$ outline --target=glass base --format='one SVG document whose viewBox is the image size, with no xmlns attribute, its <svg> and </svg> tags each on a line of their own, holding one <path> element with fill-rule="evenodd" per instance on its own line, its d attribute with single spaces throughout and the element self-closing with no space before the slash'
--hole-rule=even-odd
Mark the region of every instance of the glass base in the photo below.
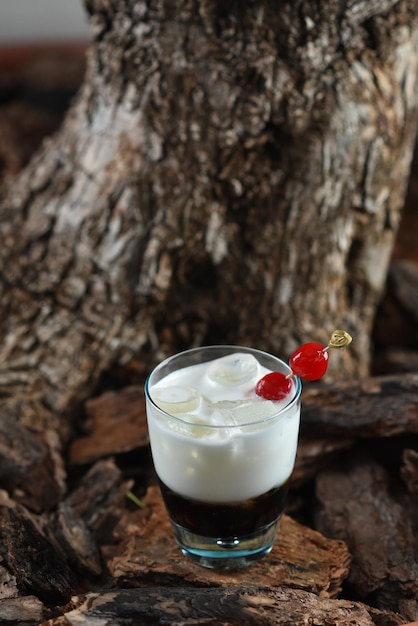
<svg viewBox="0 0 418 626">
<path fill-rule="evenodd" d="M 256 533 L 242 537 L 215 538 L 198 535 L 171 521 L 175 538 L 183 554 L 192 561 L 203 567 L 225 571 L 245 568 L 261 559 L 271 551 L 276 537 L 278 520 L 260 529 Z"/>
</svg>

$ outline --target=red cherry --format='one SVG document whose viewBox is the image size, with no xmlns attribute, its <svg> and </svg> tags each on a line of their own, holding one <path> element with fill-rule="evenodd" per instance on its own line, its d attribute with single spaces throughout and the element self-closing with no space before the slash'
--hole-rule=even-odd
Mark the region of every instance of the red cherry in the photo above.
<svg viewBox="0 0 418 626">
<path fill-rule="evenodd" d="M 297 349 L 289 359 L 289 364 L 293 373 L 304 379 L 313 381 L 319 379 L 325 374 L 328 365 L 329 353 L 322 344 L 314 342 L 310 342 L 304 344 Z"/>
<path fill-rule="evenodd" d="M 267 374 L 257 382 L 255 390 L 256 394 L 265 399 L 274 401 L 283 399 L 290 392 L 292 385 L 292 381 L 282 373 L 278 372 L 271 372 Z"/>
</svg>

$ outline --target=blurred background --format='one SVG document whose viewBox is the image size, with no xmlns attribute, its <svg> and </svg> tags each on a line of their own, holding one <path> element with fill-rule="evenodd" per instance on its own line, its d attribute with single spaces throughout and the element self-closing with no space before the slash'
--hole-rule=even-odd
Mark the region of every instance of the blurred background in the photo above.
<svg viewBox="0 0 418 626">
<path fill-rule="evenodd" d="M 0 46 L 9 45 L 23 42 L 26 43 L 70 41 L 86 39 L 88 35 L 86 15 L 82 0 L 1 0 L 0 7 Z"/>
<path fill-rule="evenodd" d="M 88 27 L 87 16 L 82 0 L 0 0 L 0 181 L 9 175 L 14 176 L 25 166 L 33 152 L 38 148 L 44 137 L 51 135 L 59 126 L 69 106 L 83 79 L 85 67 L 85 54 L 88 42 Z"/>
</svg>

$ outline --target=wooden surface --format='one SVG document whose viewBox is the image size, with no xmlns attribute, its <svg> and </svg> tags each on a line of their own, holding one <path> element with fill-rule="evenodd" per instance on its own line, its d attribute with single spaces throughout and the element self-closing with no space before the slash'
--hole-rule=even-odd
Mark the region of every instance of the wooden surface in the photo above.
<svg viewBox="0 0 418 626">
<path fill-rule="evenodd" d="M 318 503 L 316 510 L 316 527 L 329 536 L 337 537 L 346 542 L 353 557 L 347 582 L 355 593 L 362 598 L 372 597 L 382 607 L 395 608 L 410 620 L 417 619 L 418 612 L 418 501 L 413 490 L 418 476 L 416 463 L 413 472 L 410 465 L 404 467 L 401 459 L 401 471 L 413 480 L 406 483 L 371 456 L 364 445 L 352 453 L 343 455 L 340 459 L 318 474 L 316 480 L 316 492 Z M 391 453 L 396 454 L 396 447 L 380 448 L 380 454 L 384 457 Z M 413 451 L 404 449 L 403 458 L 415 456 Z"/>
<path fill-rule="evenodd" d="M 112 392 L 106 393 L 97 398 L 93 398 L 86 402 L 86 411 L 87 419 L 85 423 L 85 429 L 89 432 L 85 436 L 75 439 L 70 447 L 69 456 L 70 463 L 79 464 L 86 464 L 91 463 L 107 455 L 118 454 L 148 445 L 148 431 L 146 421 L 144 392 L 143 385 L 128 387 L 116 393 Z"/>
<path fill-rule="evenodd" d="M 403 623 L 401 616 L 385 611 L 381 611 L 352 601 L 321 598 L 301 590 L 276 588 L 240 587 L 231 586 L 219 588 L 192 588 L 186 587 L 143 589 L 114 590 L 101 593 L 91 593 L 84 597 L 78 597 L 73 600 L 78 606 L 63 616 L 46 622 L 43 626 L 100 626 L 137 626 L 141 624 L 155 625 L 198 626 L 310 626 L 396 626 Z"/>
<path fill-rule="evenodd" d="M 4 480 L 8 477 L 10 494 L 1 491 L 0 512 L 2 548 L 0 607 L 12 617 L 25 596 L 39 598 L 39 602 L 25 601 L 27 623 L 38 624 L 40 609 L 46 620 L 51 603 L 68 604 L 61 612 L 76 611 L 70 619 L 82 619 L 93 626 L 99 610 L 100 596 L 72 597 L 75 593 L 105 587 L 154 588 L 164 586 L 170 603 L 173 597 L 169 588 L 257 588 L 263 598 L 263 589 L 297 590 L 313 594 L 317 598 L 318 624 L 327 623 L 322 602 L 326 598 L 335 601 L 335 624 L 344 623 L 339 613 L 346 587 L 368 606 L 362 610 L 355 602 L 347 614 L 360 623 L 403 623 L 390 615 L 394 612 L 409 620 L 417 619 L 417 529 L 418 455 L 416 448 L 416 375 L 397 375 L 368 378 L 359 383 L 305 385 L 302 413 L 302 435 L 288 503 L 293 515 L 309 522 L 301 523 L 284 514 L 272 553 L 261 562 L 242 572 L 221 574 L 198 567 L 182 556 L 174 541 L 168 519 L 156 485 L 148 450 L 142 386 L 131 386 L 87 401 L 85 433 L 74 440 L 69 458 L 74 473 L 70 481 L 65 475 L 64 463 L 53 437 L 42 437 L 11 421 L 12 413 L 0 414 L 0 448 Z M 115 624 L 125 624 L 120 605 L 108 609 Z M 143 501 L 141 510 L 125 496 L 131 491 Z M 119 466 L 111 459 L 112 435 Z M 55 499 L 54 507 L 47 500 L 48 491 Z M 309 597 L 310 611 L 315 600 Z M 105 604 L 110 596 L 104 591 Z"/>
<path fill-rule="evenodd" d="M 109 570 L 118 586 L 149 586 L 157 583 L 166 585 L 211 586 L 248 585 L 273 587 L 286 586 L 304 589 L 325 597 L 336 597 L 341 590 L 342 581 L 348 576 L 350 556 L 345 543 L 329 539 L 307 527 L 299 524 L 285 515 L 281 521 L 276 542 L 270 555 L 247 569 L 231 573 L 220 573 L 200 567 L 182 556 L 174 540 L 169 522 L 158 487 L 151 487 L 144 501 L 145 508 L 121 519 L 114 533 L 123 539 L 117 553 L 108 562 Z"/>
</svg>

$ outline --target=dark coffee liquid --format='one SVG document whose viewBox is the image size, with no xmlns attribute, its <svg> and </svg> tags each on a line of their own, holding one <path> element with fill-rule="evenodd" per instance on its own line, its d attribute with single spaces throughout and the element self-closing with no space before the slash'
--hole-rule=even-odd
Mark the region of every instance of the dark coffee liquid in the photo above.
<svg viewBox="0 0 418 626">
<path fill-rule="evenodd" d="M 219 538 L 224 537 L 241 537 L 253 534 L 261 528 L 270 524 L 279 518 L 283 511 L 288 489 L 287 484 L 274 488 L 259 496 L 247 500 L 228 503 L 215 503 L 191 499 L 177 494 L 160 481 L 160 487 L 165 504 L 172 520 L 181 526 L 196 534 L 207 537 Z"/>
</svg>

